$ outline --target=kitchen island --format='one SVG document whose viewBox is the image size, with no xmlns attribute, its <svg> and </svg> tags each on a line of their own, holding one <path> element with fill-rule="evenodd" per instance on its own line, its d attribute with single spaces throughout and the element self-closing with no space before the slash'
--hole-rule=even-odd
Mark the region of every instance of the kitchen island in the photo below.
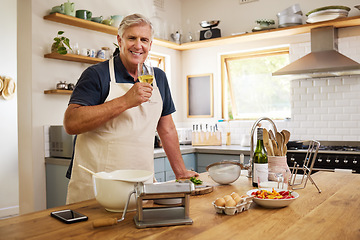
<svg viewBox="0 0 360 240">
<path fill-rule="evenodd" d="M 319 172 L 311 175 L 323 192 L 319 194 L 315 187 L 309 182 L 306 188 L 297 191 L 301 196 L 289 206 L 279 209 L 264 209 L 253 202 L 249 210 L 232 216 L 217 214 L 211 203 L 218 197 L 222 197 L 235 191 L 240 194 L 244 194 L 251 189 L 251 180 L 242 175 L 237 181 L 230 185 L 217 185 L 210 180 L 207 173 L 201 174 L 200 178 L 206 182 L 215 185 L 214 191 L 208 194 L 190 197 L 190 216 L 193 221 L 193 225 L 185 225 L 140 229 L 136 228 L 133 219 L 135 212 L 126 213 L 125 220 L 116 225 L 93 229 L 92 220 L 115 217 L 120 218 L 122 213 L 112 213 L 108 212 L 94 200 L 90 200 L 74 204 L 54 208 L 6 219 L 0 221 L 0 239 L 146 239 L 215 239 L 219 240 L 226 239 L 360 239 L 360 174 L 353 174 L 326 172 Z M 71 224 L 65 224 L 51 217 L 49 212 L 69 208 L 75 210 L 90 217 L 88 221 Z"/>
</svg>

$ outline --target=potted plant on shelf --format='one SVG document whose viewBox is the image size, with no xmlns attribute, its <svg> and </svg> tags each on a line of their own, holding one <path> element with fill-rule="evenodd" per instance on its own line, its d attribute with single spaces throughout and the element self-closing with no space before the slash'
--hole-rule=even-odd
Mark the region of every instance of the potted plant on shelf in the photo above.
<svg viewBox="0 0 360 240">
<path fill-rule="evenodd" d="M 65 45 L 71 50 L 70 44 L 70 40 L 67 37 L 61 36 L 64 32 L 65 31 L 58 31 L 58 36 L 54 38 L 54 42 L 55 41 L 52 45 L 51 50 L 51 52 L 55 52 L 63 55 L 66 54 L 67 54 L 67 49 L 65 46 Z"/>
</svg>

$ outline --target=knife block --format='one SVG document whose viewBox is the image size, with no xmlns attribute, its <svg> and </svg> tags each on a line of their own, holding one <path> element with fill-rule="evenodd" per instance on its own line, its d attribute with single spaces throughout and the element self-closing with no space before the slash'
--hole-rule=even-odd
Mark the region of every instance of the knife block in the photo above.
<svg viewBox="0 0 360 240">
<path fill-rule="evenodd" d="M 221 132 L 193 132 L 192 135 L 192 145 L 195 146 L 221 146 L 222 144 L 222 139 Z"/>
</svg>

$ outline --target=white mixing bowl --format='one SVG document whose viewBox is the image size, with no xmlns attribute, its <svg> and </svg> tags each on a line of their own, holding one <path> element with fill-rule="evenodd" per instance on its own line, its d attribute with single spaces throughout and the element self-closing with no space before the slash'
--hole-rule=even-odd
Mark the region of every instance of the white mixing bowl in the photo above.
<svg viewBox="0 0 360 240">
<path fill-rule="evenodd" d="M 153 183 L 153 173 L 149 171 L 141 170 L 117 170 L 109 173 L 103 172 L 99 172 L 93 175 L 93 179 L 95 196 L 96 200 L 108 211 L 115 212 L 122 212 L 128 200 L 129 195 L 134 189 L 134 185 L 138 182 L 142 182 Z M 133 194 L 129 203 L 128 207 L 128 211 L 136 210 L 135 194 Z"/>
</svg>

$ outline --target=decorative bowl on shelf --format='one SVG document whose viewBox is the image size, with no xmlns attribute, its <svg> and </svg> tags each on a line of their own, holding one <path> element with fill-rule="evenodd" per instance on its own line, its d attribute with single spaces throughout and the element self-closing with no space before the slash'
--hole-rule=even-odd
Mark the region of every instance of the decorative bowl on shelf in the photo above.
<svg viewBox="0 0 360 240">
<path fill-rule="evenodd" d="M 220 20 L 213 20 L 209 21 L 204 21 L 200 22 L 200 26 L 204 28 L 210 28 L 218 26 L 218 25 L 220 22 Z"/>
<path fill-rule="evenodd" d="M 102 23 L 100 22 L 104 19 L 103 18 L 102 16 L 98 17 L 93 17 L 92 16 L 91 21 L 99 23 Z"/>
<path fill-rule="evenodd" d="M 260 25 L 255 27 L 254 27 L 252 31 L 254 32 L 259 31 L 273 29 L 275 28 L 270 26 L 275 24 L 275 21 L 272 19 L 259 19 L 255 21 L 255 22 Z"/>
<path fill-rule="evenodd" d="M 111 26 L 114 20 L 112 19 L 104 19 L 106 20 L 102 20 L 101 23 L 107 25 Z"/>
</svg>

